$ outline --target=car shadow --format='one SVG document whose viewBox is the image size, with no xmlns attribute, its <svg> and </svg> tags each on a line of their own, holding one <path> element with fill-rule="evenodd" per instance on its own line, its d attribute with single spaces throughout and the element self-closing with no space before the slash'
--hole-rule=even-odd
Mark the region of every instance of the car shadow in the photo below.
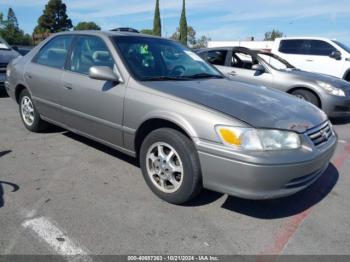
<svg viewBox="0 0 350 262">
<path fill-rule="evenodd" d="M 222 206 L 222 208 L 248 216 L 260 219 L 276 219 L 288 217 L 298 214 L 312 207 L 322 201 L 332 190 L 338 181 L 339 175 L 338 171 L 334 165 L 330 164 L 326 171 L 323 174 L 314 184 L 300 192 L 288 197 L 270 200 L 247 200 L 229 196 Z"/>
<path fill-rule="evenodd" d="M 0 158 L 12 152 L 11 150 L 6 150 L 4 151 L 0 151 Z"/>
<path fill-rule="evenodd" d="M 74 140 L 82 143 L 90 147 L 92 147 L 102 152 L 110 155 L 128 163 L 133 165 L 137 167 L 139 167 L 139 163 L 138 163 L 137 159 L 134 158 L 120 152 L 112 148 L 106 146 L 98 142 L 96 142 L 92 140 L 79 135 L 72 132 L 66 131 L 68 132 L 63 133 L 63 135 Z"/>
<path fill-rule="evenodd" d="M 252 200 L 244 199 L 232 196 L 227 196 L 227 198 L 221 207 L 227 210 L 255 218 L 268 220 L 288 217 L 296 215 L 308 209 L 322 201 L 332 190 L 338 181 L 339 175 L 338 171 L 334 165 L 330 164 L 326 171 L 323 174 L 314 184 L 300 192 L 288 197 L 269 200 Z M 198 197 L 182 206 L 187 206 L 191 207 L 198 206 L 204 206 L 213 203 L 225 195 L 223 194 L 207 190 L 204 190 Z"/>
<path fill-rule="evenodd" d="M 5 191 L 3 186 L 6 185 L 11 187 L 12 189 L 11 193 L 12 192 L 15 192 L 19 190 L 21 188 L 16 184 L 12 183 L 3 181 L 0 181 L 0 207 L 1 209 L 4 205 L 5 204 L 4 199 L 4 193 Z"/>
<path fill-rule="evenodd" d="M 6 91 L 5 90 L 1 90 L 0 88 L 0 98 L 8 98 L 9 97 Z"/>
<path fill-rule="evenodd" d="M 350 117 L 343 117 L 341 118 L 337 118 L 331 119 L 331 121 L 333 125 L 342 125 L 349 124 L 350 122 Z"/>
<path fill-rule="evenodd" d="M 45 134 L 62 133 L 68 132 L 68 131 L 58 126 L 51 124 L 49 124 L 47 128 L 41 131 L 40 132 L 40 133 Z"/>
</svg>

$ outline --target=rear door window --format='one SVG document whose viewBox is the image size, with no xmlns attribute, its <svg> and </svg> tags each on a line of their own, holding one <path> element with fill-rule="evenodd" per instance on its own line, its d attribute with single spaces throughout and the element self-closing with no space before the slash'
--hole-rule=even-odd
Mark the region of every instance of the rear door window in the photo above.
<svg viewBox="0 0 350 262">
<path fill-rule="evenodd" d="M 64 68 L 69 48 L 70 48 L 73 39 L 73 35 L 69 35 L 65 36 L 58 36 L 49 41 L 38 53 L 34 59 L 33 62 L 43 65 L 52 67 L 57 68 Z"/>
<path fill-rule="evenodd" d="M 303 46 L 304 42 L 303 40 L 281 40 L 279 48 L 279 52 L 287 54 L 304 54 L 305 51 Z"/>
<path fill-rule="evenodd" d="M 226 61 L 227 51 L 221 50 L 218 50 L 214 51 L 210 51 L 207 53 L 206 60 L 210 63 L 216 65 L 224 66 Z"/>
</svg>

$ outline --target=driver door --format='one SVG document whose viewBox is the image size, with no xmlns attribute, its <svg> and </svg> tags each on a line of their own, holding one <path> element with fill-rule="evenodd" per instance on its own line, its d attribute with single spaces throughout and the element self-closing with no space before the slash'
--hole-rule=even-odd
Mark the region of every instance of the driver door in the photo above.
<svg viewBox="0 0 350 262">
<path fill-rule="evenodd" d="M 271 86 L 273 82 L 273 77 L 271 73 L 265 69 L 264 73 L 252 69 L 254 65 L 261 63 L 250 55 L 250 54 L 238 52 L 232 52 L 232 58 L 230 62 L 230 66 L 218 66 L 218 69 L 226 75 L 231 78 L 231 79 L 258 85 Z"/>
<path fill-rule="evenodd" d="M 112 56 L 106 44 L 102 38 L 95 36 L 83 35 L 77 37 L 73 44 L 72 50 L 62 78 L 62 87 L 64 91 L 62 102 L 63 108 L 65 112 L 65 121 L 69 127 L 90 136 L 112 144 L 118 146 L 123 146 L 123 133 L 122 129 L 123 119 L 123 106 L 126 87 L 125 83 L 116 83 L 109 81 L 96 80 L 89 77 L 89 69 L 94 66 L 106 66 L 116 71 L 116 65 Z"/>
</svg>

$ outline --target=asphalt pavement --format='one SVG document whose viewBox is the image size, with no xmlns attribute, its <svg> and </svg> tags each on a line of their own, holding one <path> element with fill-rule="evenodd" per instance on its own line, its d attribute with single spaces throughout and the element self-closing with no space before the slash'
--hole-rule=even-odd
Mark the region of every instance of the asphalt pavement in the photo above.
<svg viewBox="0 0 350 262">
<path fill-rule="evenodd" d="M 208 191 L 204 191 L 197 199 L 185 206 L 174 206 L 160 200 L 146 186 L 136 161 L 116 151 L 67 131 L 53 127 L 44 133 L 38 134 L 31 133 L 24 128 L 20 120 L 17 106 L 10 98 L 4 97 L 0 99 L 0 254 L 36 254 L 67 255 L 71 254 L 100 255 L 129 254 L 227 254 L 310 254 L 329 255 L 350 254 L 350 120 L 335 121 L 335 128 L 340 138 L 338 147 L 331 164 L 322 177 L 311 187 L 291 197 L 276 200 L 260 201 L 245 200 Z"/>
</svg>

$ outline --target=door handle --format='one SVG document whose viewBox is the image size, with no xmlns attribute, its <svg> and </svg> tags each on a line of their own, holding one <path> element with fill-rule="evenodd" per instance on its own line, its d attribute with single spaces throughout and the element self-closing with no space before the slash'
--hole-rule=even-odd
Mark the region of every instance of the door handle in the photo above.
<svg viewBox="0 0 350 262">
<path fill-rule="evenodd" d="M 236 73 L 235 71 L 232 71 L 228 73 L 228 74 L 233 76 L 237 74 Z"/>
<path fill-rule="evenodd" d="M 25 74 L 25 77 L 29 79 L 32 79 L 32 76 L 29 74 Z"/>
<path fill-rule="evenodd" d="M 306 62 L 314 62 L 314 60 L 312 59 L 306 59 Z"/>
<path fill-rule="evenodd" d="M 72 84 L 67 83 L 63 83 L 65 84 L 63 85 L 65 89 L 70 90 L 72 90 L 73 89 Z"/>
</svg>

